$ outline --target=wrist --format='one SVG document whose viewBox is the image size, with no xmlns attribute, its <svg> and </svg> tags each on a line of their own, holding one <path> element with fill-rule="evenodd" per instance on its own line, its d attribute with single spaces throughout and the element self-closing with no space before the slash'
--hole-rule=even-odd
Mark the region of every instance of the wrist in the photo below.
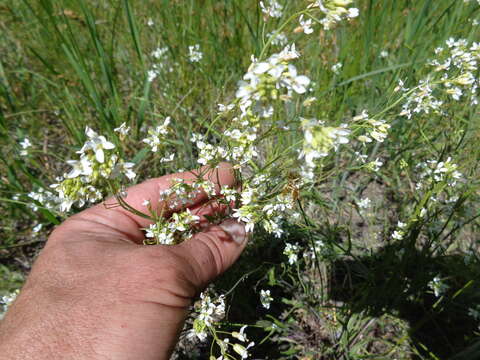
<svg viewBox="0 0 480 360">
<path fill-rule="evenodd" d="M 25 289 L 10 309 L 3 320 L 0 323 L 0 354 L 11 360 L 24 360 L 37 359 L 35 360 L 79 359 L 76 343 L 79 339 L 71 335 L 70 329 L 72 319 L 67 316 L 63 316 L 58 310 L 56 303 L 48 303 L 44 301 L 42 296 L 30 296 L 28 289 Z"/>
<path fill-rule="evenodd" d="M 187 314 L 187 307 L 172 307 L 156 303 L 146 304 L 130 303 L 111 303 L 104 308 L 97 304 L 88 308 L 72 299 L 68 302 L 63 299 L 53 301 L 54 296 L 44 297 L 40 296 L 30 297 L 27 291 L 23 291 L 0 325 L 0 354 L 11 360 L 81 360 L 132 359 L 131 354 L 140 354 L 143 360 L 168 360 L 175 345 Z"/>
</svg>

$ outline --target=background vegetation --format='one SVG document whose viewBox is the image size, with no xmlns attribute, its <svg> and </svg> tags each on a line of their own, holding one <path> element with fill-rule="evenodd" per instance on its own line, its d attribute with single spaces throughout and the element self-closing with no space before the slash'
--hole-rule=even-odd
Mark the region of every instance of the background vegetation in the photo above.
<svg viewBox="0 0 480 360">
<path fill-rule="evenodd" d="M 305 218 L 304 226 L 285 224 L 286 234 L 279 239 L 258 231 L 241 261 L 215 285 L 219 292 L 228 292 L 229 321 L 256 325 L 251 336 L 256 343 L 254 358 L 279 359 L 480 359 L 479 324 L 479 198 L 480 120 L 477 106 L 463 104 L 449 106 L 445 114 L 408 118 L 386 113 L 391 129 L 385 143 L 373 145 L 369 156 L 384 163 L 380 172 L 346 170 L 298 194 Z M 1 217 L 0 242 L 0 296 L 18 288 L 54 225 L 61 221 L 61 215 L 37 196 L 69 168 L 65 163 L 85 141 L 84 128 L 90 126 L 114 141 L 127 159 L 133 160 L 140 180 L 197 166 L 196 152 L 189 140 L 192 133 L 212 128 L 218 105 L 233 100 L 237 84 L 251 63 L 250 54 L 260 55 L 270 30 L 256 0 L 115 1 L 68 0 L 0 1 L 0 176 Z M 392 103 L 399 78 L 412 86 L 429 74 L 426 62 L 435 57 L 434 49 L 451 37 L 479 41 L 480 8 L 476 1 L 444 0 L 358 0 L 359 17 L 328 32 L 320 31 L 308 38 L 291 32 L 288 36 L 303 53 L 296 65 L 314 81 L 312 96 L 316 97 L 309 112 L 336 125 L 361 113 L 364 109 L 377 114 Z M 456 192 L 457 201 L 441 206 L 433 206 L 427 216 L 410 228 L 403 240 L 393 241 L 390 235 L 418 204 L 427 205 L 442 196 L 434 193 L 420 195 L 414 184 L 419 172 L 417 164 L 427 159 L 444 160 L 451 156 L 466 178 Z M 169 115 L 175 120 L 175 161 L 165 164 L 141 146 L 146 126 L 154 126 Z M 291 267 L 283 253 L 285 242 L 296 243 L 306 251 L 321 242 L 320 262 L 303 257 Z M 150 54 L 160 46 L 168 49 L 162 63 L 166 70 L 150 83 L 146 74 L 158 60 Z M 256 290 L 270 288 L 274 299 L 269 311 L 261 307 Z M 204 58 L 198 63 L 189 62 L 188 47 L 199 43 Z M 112 130 L 126 122 L 133 130 L 124 142 Z M 435 295 L 433 278 L 438 277 L 447 287 L 440 296 Z M 285 19 L 304 3 L 285 2 Z M 331 159 L 330 168 L 342 166 L 345 158 L 337 155 Z M 21 143 L 27 137 L 33 143 L 25 155 Z M 372 201 L 368 208 L 359 207 L 359 200 L 367 197 Z M 330 69 L 336 63 L 344 64 L 338 74 Z"/>
</svg>

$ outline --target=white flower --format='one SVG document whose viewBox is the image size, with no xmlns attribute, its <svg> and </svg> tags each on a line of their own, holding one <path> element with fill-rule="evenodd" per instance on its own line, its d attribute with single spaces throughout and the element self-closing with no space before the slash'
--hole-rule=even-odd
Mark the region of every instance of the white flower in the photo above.
<svg viewBox="0 0 480 360">
<path fill-rule="evenodd" d="M 361 209 L 366 209 L 370 207 L 371 201 L 369 198 L 362 198 L 361 200 L 357 202 L 358 207 Z"/>
<path fill-rule="evenodd" d="M 0 300 L 0 320 L 2 320 L 7 310 L 17 297 L 19 293 L 19 290 L 15 290 L 15 291 L 7 295 L 1 297 Z"/>
<path fill-rule="evenodd" d="M 171 117 L 167 117 L 162 125 L 157 126 L 156 128 L 152 128 L 148 130 L 149 136 L 142 140 L 151 147 L 152 152 L 156 152 L 165 140 L 169 132 L 169 125 L 171 121 Z"/>
<path fill-rule="evenodd" d="M 288 43 L 288 39 L 286 35 L 284 33 L 280 33 L 272 32 L 267 35 L 270 40 L 271 38 L 271 44 L 273 45 L 280 46 L 284 46 Z"/>
<path fill-rule="evenodd" d="M 360 121 L 367 120 L 369 117 L 367 110 L 364 109 L 360 114 L 354 117 L 353 117 L 352 121 Z"/>
<path fill-rule="evenodd" d="M 248 340 L 248 339 L 245 333 L 245 329 L 247 328 L 247 325 L 245 325 L 241 327 L 240 332 L 232 332 L 232 337 L 237 339 L 243 342 L 247 342 Z"/>
<path fill-rule="evenodd" d="M 289 78 L 285 79 L 285 82 L 290 86 L 291 86 L 294 91 L 299 94 L 304 94 L 307 90 L 308 85 L 310 84 L 310 80 L 307 76 L 301 75 L 297 75 L 297 71 L 295 67 L 295 66 L 291 65 L 288 65 L 288 72 Z"/>
<path fill-rule="evenodd" d="M 91 175 L 93 171 L 92 166 L 93 165 L 90 160 L 87 156 L 82 155 L 80 159 L 81 160 L 68 160 L 67 163 L 68 164 L 74 168 L 66 175 L 67 180 L 68 179 L 75 178 L 79 176 L 89 176 Z"/>
<path fill-rule="evenodd" d="M 288 257 L 288 261 L 290 265 L 293 265 L 298 259 L 299 246 L 295 244 L 287 243 L 286 244 L 283 253 L 285 255 Z"/>
<path fill-rule="evenodd" d="M 123 136 L 126 136 L 129 132 L 131 129 L 131 128 L 127 126 L 125 122 L 118 127 L 113 130 Z"/>
<path fill-rule="evenodd" d="M 304 15 L 302 14 L 299 19 L 300 27 L 301 31 L 302 31 L 306 34 L 310 34 L 314 32 L 313 28 L 312 27 L 313 22 L 312 19 L 304 20 Z"/>
<path fill-rule="evenodd" d="M 397 226 L 398 228 L 403 229 L 407 226 L 407 224 L 400 221 L 398 221 Z"/>
<path fill-rule="evenodd" d="M 444 295 L 449 288 L 449 286 L 443 282 L 439 275 L 438 275 L 433 278 L 433 280 L 428 283 L 428 287 L 434 291 L 434 295 L 437 297 Z"/>
<path fill-rule="evenodd" d="M 189 50 L 189 56 L 188 54 L 189 60 L 189 61 L 193 63 L 198 62 L 203 58 L 203 54 L 200 50 L 200 45 L 198 44 L 187 47 Z"/>
<path fill-rule="evenodd" d="M 334 72 L 337 76 L 340 72 L 341 67 L 342 69 L 343 64 L 339 62 L 335 64 L 331 67 L 332 72 Z"/>
<path fill-rule="evenodd" d="M 147 25 L 150 27 L 152 27 L 154 24 L 154 22 L 150 17 L 147 21 Z"/>
<path fill-rule="evenodd" d="M 377 158 L 375 160 L 367 164 L 366 163 L 366 167 L 370 170 L 374 172 L 378 172 L 383 165 L 383 164 L 384 163 Z"/>
<path fill-rule="evenodd" d="M 454 88 L 447 89 L 446 92 L 447 94 L 451 95 L 454 100 L 458 101 L 463 94 L 462 90 L 461 89 L 457 87 L 452 87 Z"/>
<path fill-rule="evenodd" d="M 393 239 L 398 240 L 402 240 L 404 236 L 404 235 L 403 231 L 397 231 L 397 230 L 393 232 L 392 237 Z"/>
<path fill-rule="evenodd" d="M 237 190 L 230 188 L 227 186 L 222 186 L 221 191 L 220 189 L 220 194 L 224 196 L 225 200 L 228 202 L 233 202 L 235 201 L 238 194 Z"/>
<path fill-rule="evenodd" d="M 360 161 L 364 163 L 368 157 L 368 155 L 362 154 L 358 152 L 355 152 L 355 154 L 358 158 Z"/>
<path fill-rule="evenodd" d="M 166 47 L 160 48 L 160 47 L 156 49 L 151 53 L 151 56 L 157 59 L 160 59 L 164 57 L 168 51 L 168 47 Z"/>
<path fill-rule="evenodd" d="M 283 6 L 279 4 L 276 0 L 268 0 L 264 1 L 260 1 L 260 5 L 262 12 L 268 16 L 275 18 L 280 18 L 282 15 Z"/>
<path fill-rule="evenodd" d="M 245 359 L 249 357 L 248 349 L 254 346 L 254 342 L 250 342 L 245 348 L 243 345 L 239 344 L 234 344 L 233 347 L 234 351 L 240 355 L 242 359 Z"/>
<path fill-rule="evenodd" d="M 32 146 L 32 145 L 29 139 L 27 137 L 23 139 L 19 144 L 21 146 L 22 150 L 21 149 L 20 154 L 21 156 L 25 156 L 28 154 L 28 150 L 26 150 Z"/>
<path fill-rule="evenodd" d="M 359 9 L 357 8 L 349 8 L 348 11 L 348 15 L 346 15 L 350 18 L 353 18 L 358 17 L 359 13 Z"/>
<path fill-rule="evenodd" d="M 387 58 L 389 55 L 388 51 L 384 50 L 383 49 L 380 53 L 380 57 L 383 58 Z"/>
<path fill-rule="evenodd" d="M 222 104 L 218 104 L 218 109 L 220 113 L 225 113 L 230 111 L 234 109 L 235 105 L 236 104 L 230 104 L 226 105 Z M 192 141 L 194 141 L 193 139 Z"/>
<path fill-rule="evenodd" d="M 106 140 L 105 136 L 100 136 L 94 131 L 87 126 L 85 132 L 88 138 L 88 139 L 83 146 L 77 153 L 82 154 L 91 149 L 95 154 L 96 160 L 100 163 L 104 163 L 105 157 L 104 150 L 110 150 L 115 148 L 114 144 Z"/>
<path fill-rule="evenodd" d="M 421 218 L 426 217 L 424 216 L 428 213 L 427 212 L 426 208 L 422 208 L 419 215 Z"/>
<path fill-rule="evenodd" d="M 292 45 L 288 45 L 278 54 L 278 58 L 284 61 L 288 61 L 296 59 L 300 57 L 300 53 L 296 50 L 296 45 L 294 44 L 290 44 Z M 276 55 L 272 55 L 273 58 Z"/>
<path fill-rule="evenodd" d="M 168 156 L 164 157 L 159 160 L 160 163 L 164 163 L 173 161 L 175 156 L 175 154 L 173 153 Z"/>
<path fill-rule="evenodd" d="M 152 82 L 159 74 L 160 73 L 156 70 L 154 69 L 147 71 L 147 78 L 148 82 Z"/>
<path fill-rule="evenodd" d="M 136 177 L 136 173 L 131 169 L 136 165 L 134 163 L 119 161 L 112 170 L 111 177 L 114 178 L 123 174 L 125 176 L 130 180 L 132 180 Z"/>
<path fill-rule="evenodd" d="M 263 288 L 260 292 L 260 300 L 262 305 L 265 309 L 269 309 L 270 307 L 271 302 L 273 301 L 273 297 L 271 297 L 271 295 L 270 290 L 263 290 Z"/>
</svg>

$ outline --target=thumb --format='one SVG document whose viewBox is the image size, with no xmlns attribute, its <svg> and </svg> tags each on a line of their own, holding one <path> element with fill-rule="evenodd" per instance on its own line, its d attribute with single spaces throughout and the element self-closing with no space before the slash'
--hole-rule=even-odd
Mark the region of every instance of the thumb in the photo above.
<svg viewBox="0 0 480 360">
<path fill-rule="evenodd" d="M 192 279 L 195 283 L 196 288 L 200 290 L 218 276 L 227 270 L 239 257 L 246 245 L 248 236 L 246 232 L 244 223 L 238 221 L 234 219 L 228 219 L 218 225 L 211 225 L 202 232 L 197 234 L 187 241 L 178 245 L 177 249 L 190 264 L 193 272 Z"/>
</svg>

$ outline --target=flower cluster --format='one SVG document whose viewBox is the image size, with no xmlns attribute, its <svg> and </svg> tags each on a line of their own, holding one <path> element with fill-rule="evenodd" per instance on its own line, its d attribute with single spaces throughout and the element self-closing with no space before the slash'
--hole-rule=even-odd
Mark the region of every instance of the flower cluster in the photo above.
<svg viewBox="0 0 480 360">
<path fill-rule="evenodd" d="M 33 146 L 32 145 L 30 141 L 26 136 L 22 141 L 19 142 L 19 144 L 22 150 L 20 151 L 20 155 L 23 156 L 27 156 L 28 154 L 28 149 Z"/>
<path fill-rule="evenodd" d="M 383 164 L 384 163 L 377 158 L 375 160 L 365 164 L 365 168 L 370 171 L 374 172 L 378 172 L 383 165 Z"/>
<path fill-rule="evenodd" d="M 222 160 L 230 161 L 243 171 L 249 168 L 247 164 L 252 162 L 261 163 L 258 140 L 266 126 L 282 126 L 270 120 L 274 117 L 274 109 L 273 104 L 277 101 L 287 103 L 292 101 L 295 94 L 303 94 L 307 92 L 311 80 L 303 75 L 299 75 L 296 68 L 291 62 L 300 56 L 293 45 L 286 47 L 279 53 L 273 55 L 264 61 L 254 59 L 243 79 L 239 82 L 235 101 L 228 105 L 219 104 L 219 117 L 231 117 L 231 126 L 223 131 L 222 144 L 213 144 L 206 135 L 194 134 L 191 139 L 198 149 L 198 163 L 214 167 Z M 247 223 L 247 231 L 252 231 L 255 223 L 261 223 L 266 230 L 279 236 L 283 233 L 280 223 L 286 211 L 293 208 L 292 197 L 282 195 L 266 197 L 267 190 L 265 174 L 254 174 L 245 181 L 240 192 L 230 189 L 223 194 L 231 201 L 235 200 L 240 206 L 233 211 L 233 216 Z"/>
<path fill-rule="evenodd" d="M 246 326 L 242 326 L 239 332 L 235 331 L 231 333 L 231 337 L 241 342 L 233 343 L 230 338 L 226 338 L 222 339 L 216 338 L 215 341 L 219 348 L 221 353 L 220 357 L 211 356 L 209 360 L 220 360 L 235 359 L 234 355 L 228 352 L 230 348 L 238 355 L 239 355 L 241 359 L 245 359 L 249 357 L 249 349 L 254 346 L 255 342 L 250 342 L 245 332 Z"/>
<path fill-rule="evenodd" d="M 420 163 L 416 166 L 418 170 L 419 174 L 420 181 L 416 185 L 416 189 L 421 189 L 430 187 L 434 183 L 444 182 L 450 186 L 450 187 L 454 187 L 457 183 L 463 177 L 461 173 L 457 170 L 458 166 L 454 163 L 450 157 L 444 161 L 430 160 Z"/>
<path fill-rule="evenodd" d="M 273 198 L 262 200 L 260 194 L 264 192 L 261 187 L 257 186 L 246 186 L 241 192 L 240 197 L 239 206 L 233 210 L 233 217 L 238 219 L 246 224 L 246 232 L 252 232 L 256 223 L 261 223 L 264 229 L 269 233 L 273 234 L 277 237 L 281 237 L 283 230 L 280 225 L 287 212 L 292 210 L 294 206 L 294 199 L 290 193 L 280 194 Z M 265 176 L 261 176 L 254 179 L 253 184 L 263 180 Z M 290 214 L 297 217 L 297 213 Z"/>
<path fill-rule="evenodd" d="M 291 266 L 297 262 L 299 253 L 300 251 L 300 247 L 296 244 L 286 243 L 283 253 L 285 255 L 288 257 L 288 262 Z"/>
<path fill-rule="evenodd" d="M 319 21 L 325 30 L 328 30 L 335 26 L 338 23 L 346 19 L 351 19 L 357 17 L 359 14 L 359 10 L 354 7 L 350 7 L 354 0 L 311 0 L 311 4 L 307 7 L 310 9 L 318 9 L 324 17 Z"/>
<path fill-rule="evenodd" d="M 357 137 L 357 140 L 363 143 L 369 143 L 374 140 L 378 142 L 383 142 L 386 138 L 389 130 L 391 126 L 387 124 L 385 120 L 377 120 L 370 118 L 366 110 L 365 110 L 359 115 L 355 116 L 352 120 L 356 123 L 361 125 L 365 129 L 367 133 L 361 135 Z"/>
<path fill-rule="evenodd" d="M 168 154 L 168 149 L 169 143 L 168 139 L 172 132 L 170 127 L 171 119 L 170 117 L 166 117 L 163 123 L 155 127 L 151 128 L 147 130 L 148 136 L 142 141 L 150 147 L 152 152 L 160 154 L 163 157 L 158 161 L 163 162 L 168 162 L 173 160 L 175 154 L 173 153 Z"/>
<path fill-rule="evenodd" d="M 459 100 L 465 93 L 470 94 L 472 104 L 478 104 L 478 99 L 477 95 L 479 84 L 479 80 L 476 74 L 478 70 L 478 63 L 480 59 L 480 43 L 474 43 L 470 46 L 467 41 L 463 39 L 457 40 L 451 38 L 446 41 L 447 48 L 437 48 L 435 52 L 438 58 L 431 61 L 431 65 L 435 67 L 435 71 L 441 73 L 441 79 L 445 88 L 445 92 L 451 96 L 455 100 Z"/>
<path fill-rule="evenodd" d="M 124 162 L 115 151 L 115 145 L 107 140 L 104 136 L 99 135 L 88 126 L 85 131 L 87 139 L 81 150 L 77 152 L 81 157 L 77 160 L 70 160 L 66 162 L 73 168 L 69 172 L 64 174 L 61 182 L 50 186 L 57 191 L 60 202 L 60 211 L 65 212 L 69 211 L 72 206 L 76 204 L 80 207 L 84 206 L 88 202 L 92 203 L 101 200 L 109 189 L 115 190 L 119 190 L 114 181 L 124 176 L 132 181 L 136 176 L 132 169 L 133 163 Z"/>
<path fill-rule="evenodd" d="M 165 71 L 169 72 L 173 72 L 173 68 L 169 65 L 168 60 L 168 53 L 169 49 L 166 47 L 161 47 L 163 48 L 158 48 L 154 50 L 151 55 L 154 60 L 156 62 L 152 64 L 152 68 L 148 71 L 147 76 L 148 81 L 151 82 L 157 78 L 161 73 Z"/>
<path fill-rule="evenodd" d="M 188 47 L 189 52 L 188 57 L 189 61 L 192 63 L 200 62 L 203 57 L 203 53 L 200 50 L 200 46 L 199 44 L 195 44 Z"/>
<path fill-rule="evenodd" d="M 480 81 L 476 75 L 480 58 L 480 43 L 474 43 L 470 45 L 465 39 L 456 40 L 451 38 L 446 41 L 446 47 L 440 47 L 435 50 L 436 58 L 428 62 L 433 68 L 434 72 L 419 82 L 417 86 L 411 90 L 405 88 L 402 81 L 396 89 L 401 89 L 406 95 L 406 101 L 403 106 L 401 115 L 411 118 L 415 114 L 444 113 L 442 106 L 446 100 L 445 96 L 455 101 L 459 100 L 464 96 L 469 96 L 472 105 L 478 105 L 478 90 Z"/>
<path fill-rule="evenodd" d="M 339 62 L 335 64 L 331 67 L 332 72 L 337 75 L 341 74 L 340 73 L 340 71 L 343 66 L 343 64 Z"/>
<path fill-rule="evenodd" d="M 304 133 L 303 151 L 301 152 L 300 157 L 305 158 L 306 166 L 304 170 L 304 175 L 306 179 L 313 179 L 314 175 L 314 169 L 317 167 L 316 160 L 328 156 L 330 152 L 338 150 L 339 146 L 349 142 L 350 131 L 347 124 L 341 124 L 340 127 L 325 126 L 325 121 L 314 119 L 302 119 L 302 126 Z"/>
<path fill-rule="evenodd" d="M 260 1 L 260 7 L 266 18 L 270 17 L 275 18 L 280 18 L 282 15 L 283 6 L 275 0 L 268 0 L 264 1 Z"/>
<path fill-rule="evenodd" d="M 260 292 L 260 301 L 262 305 L 265 309 L 269 309 L 272 301 L 273 301 L 273 296 L 272 298 L 270 290 L 263 290 L 263 288 Z"/>
<path fill-rule="evenodd" d="M 368 197 L 360 199 L 357 203 L 357 205 L 361 210 L 365 210 L 371 207 L 371 201 Z"/>
<path fill-rule="evenodd" d="M 193 234 L 192 226 L 198 223 L 200 219 L 200 217 L 191 213 L 189 209 L 187 209 L 183 212 L 179 212 L 173 213 L 171 217 L 167 219 L 163 217 L 159 217 L 156 223 L 149 226 L 146 230 L 146 237 L 145 244 L 153 244 L 172 245 L 183 241 L 190 238 Z M 153 239 L 153 243 L 150 239 Z"/>
<path fill-rule="evenodd" d="M 445 283 L 441 277 L 437 275 L 428 283 L 428 287 L 432 290 L 433 290 L 435 297 L 439 297 L 445 294 L 448 289 L 449 289 L 449 285 Z"/>
<path fill-rule="evenodd" d="M 230 159 L 230 153 L 225 147 L 216 145 L 209 143 L 203 135 L 199 134 L 193 134 L 191 138 L 191 142 L 195 144 L 198 150 L 198 163 L 205 165 L 211 165 L 213 168 L 217 164 L 223 159 Z"/>
<path fill-rule="evenodd" d="M 169 208 L 176 211 L 184 209 L 193 204 L 196 197 L 203 191 L 209 198 L 215 197 L 216 192 L 214 183 L 208 180 L 200 178 L 196 179 L 192 182 L 188 182 L 185 180 L 180 178 L 172 179 L 170 187 L 160 192 L 159 201 L 166 203 Z"/>
<path fill-rule="evenodd" d="M 45 208 L 52 211 L 57 209 L 60 199 L 52 192 L 50 190 L 39 187 L 31 191 L 27 194 L 28 198 L 33 201 L 28 202 L 28 207 L 34 211 L 37 211 L 41 207 Z M 14 200 L 18 200 L 21 194 L 19 194 L 14 197 Z"/>
<path fill-rule="evenodd" d="M 272 45 L 277 46 L 284 46 L 288 43 L 288 39 L 286 35 L 283 33 L 272 32 L 267 35 L 270 40 Z"/>
<path fill-rule="evenodd" d="M 235 95 L 239 101 L 242 112 L 241 118 L 250 117 L 260 117 L 267 118 L 273 116 L 273 108 L 271 104 L 275 100 L 290 101 L 293 93 L 302 94 L 307 93 L 310 80 L 306 75 L 298 75 L 296 67 L 290 62 L 300 56 L 294 44 L 284 48 L 281 52 L 271 56 L 265 61 L 258 61 L 254 59 L 247 72 L 239 83 L 239 87 Z"/>
<path fill-rule="evenodd" d="M 200 296 L 200 300 L 194 305 L 196 313 L 198 314 L 196 319 L 194 321 L 193 327 L 193 331 L 197 338 L 203 341 L 207 338 L 208 334 L 207 332 L 209 328 L 213 326 L 224 318 L 225 314 L 225 303 L 224 296 L 220 296 L 214 299 L 206 292 L 203 292 Z"/>
<path fill-rule="evenodd" d="M 395 230 L 394 231 L 391 236 L 393 240 L 402 240 L 404 237 L 406 233 L 406 230 L 407 224 L 400 221 L 398 221 L 397 225 L 397 229 Z"/>
</svg>

